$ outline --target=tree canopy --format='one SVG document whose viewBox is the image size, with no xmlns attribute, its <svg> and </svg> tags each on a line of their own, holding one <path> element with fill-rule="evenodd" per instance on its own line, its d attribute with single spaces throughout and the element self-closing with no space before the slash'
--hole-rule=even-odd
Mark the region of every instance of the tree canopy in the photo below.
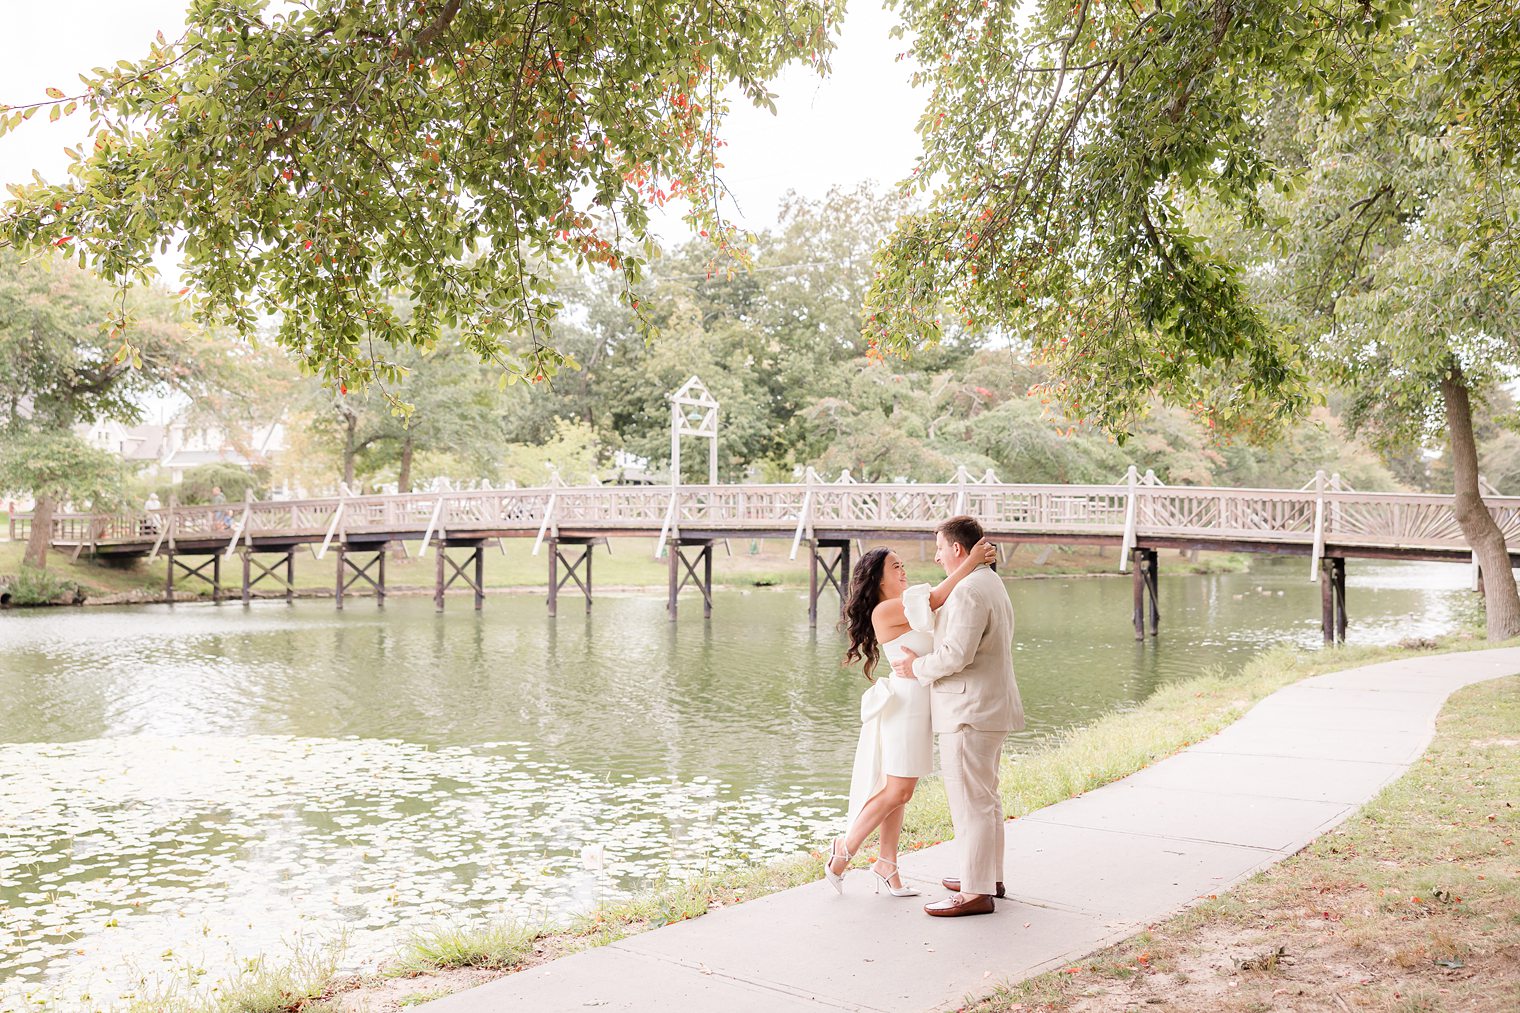
<svg viewBox="0 0 1520 1013">
<path fill-rule="evenodd" d="M 28 260 L 12 250 L 0 250 L 0 441 L 5 442 L 4 483 L 8 491 L 30 490 L 38 497 L 38 515 L 45 519 L 55 503 L 68 499 L 102 502 L 111 483 L 119 485 L 120 471 L 73 433 L 75 425 L 108 419 L 131 424 L 139 421 L 145 398 L 178 395 L 191 399 L 202 416 L 216 416 L 223 427 L 235 430 L 235 416 L 252 401 L 265 400 L 277 376 L 264 368 L 257 351 L 186 323 L 171 297 L 154 287 L 138 288 L 126 300 L 89 272 L 50 252 Z M 122 356 L 117 336 L 100 323 L 124 305 L 138 319 L 131 357 Z M 29 544 L 27 562 L 43 566 L 48 543 L 39 536 Z"/>
<path fill-rule="evenodd" d="M 1304 412 L 1311 399 L 1299 350 L 1267 323 L 1242 287 L 1238 268 L 1189 227 L 1185 212 L 1196 199 L 1215 200 L 1248 226 L 1262 221 L 1261 190 L 1282 180 L 1267 150 L 1263 124 L 1281 104 L 1349 111 L 1366 100 L 1395 27 L 1410 7 L 1403 3 L 1323 4 L 1292 0 L 1129 2 L 1048 0 L 1019 18 L 1015 1 L 896 0 L 929 101 L 919 127 L 925 151 L 913 174 L 929 205 L 903 223 L 884 251 L 870 298 L 872 336 L 889 350 L 907 351 L 936 340 L 949 322 L 1011 329 L 1053 367 L 1052 393 L 1075 413 L 1123 435 L 1154 397 L 1195 409 L 1219 425 L 1239 429 Z"/>
<path fill-rule="evenodd" d="M 329 0 L 274 8 L 265 0 L 192 0 L 183 38 L 153 42 L 145 57 L 83 75 L 83 89 L 48 88 L 48 101 L 0 110 L 0 129 L 14 129 L 43 108 L 52 116 L 88 113 L 91 139 L 73 153 L 70 181 L 14 184 L 0 220 L 0 241 L 28 248 L 62 247 L 117 284 L 152 279 L 152 256 L 179 245 L 190 300 L 203 320 L 250 334 L 267 314 L 278 319 L 279 341 L 339 389 L 402 376 L 391 349 L 432 346 L 443 328 L 455 328 L 475 354 L 501 365 L 510 379 L 551 377 L 567 360 L 550 337 L 559 304 L 552 282 L 556 262 L 615 271 L 629 306 L 644 262 L 650 209 L 679 201 L 691 226 L 723 250 L 732 230 L 718 212 L 719 131 L 728 88 L 763 106 L 772 100 L 764 83 L 790 62 L 826 69 L 843 0 L 754 0 L 737 7 L 623 0 L 509 3 L 450 0 Z M 398 291 L 415 312 L 402 318 L 389 297 Z"/>
</svg>

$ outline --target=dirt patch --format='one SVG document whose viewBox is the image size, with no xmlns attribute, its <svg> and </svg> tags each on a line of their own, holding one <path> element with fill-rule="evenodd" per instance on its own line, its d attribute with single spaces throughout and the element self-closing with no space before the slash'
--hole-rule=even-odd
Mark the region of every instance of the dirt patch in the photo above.
<svg viewBox="0 0 1520 1013">
<path fill-rule="evenodd" d="M 1267 908 L 1254 913 L 1258 926 L 1219 925 L 1216 918 L 1188 930 L 1160 927 L 1144 942 L 1129 944 L 1066 969 L 1069 984 L 1056 995 L 1033 995 L 992 1008 L 1002 1010 L 1063 1010 L 1075 1013 L 1109 1013 L 1116 1010 L 1151 1009 L 1205 1013 L 1293 1010 L 1460 1010 L 1475 1013 L 1510 1013 L 1517 1008 L 1516 982 L 1520 982 L 1520 948 L 1512 944 L 1484 954 L 1458 942 L 1460 929 L 1428 920 L 1401 919 L 1369 934 L 1366 925 L 1348 927 L 1334 909 L 1367 900 L 1352 894 L 1315 898 L 1332 906 L 1319 912 Z"/>
<path fill-rule="evenodd" d="M 434 971 L 416 976 L 354 980 L 342 983 L 327 1000 L 326 1007 L 344 1013 L 395 1013 L 456 992 L 481 985 L 502 976 L 502 971 L 467 968 Z"/>
</svg>

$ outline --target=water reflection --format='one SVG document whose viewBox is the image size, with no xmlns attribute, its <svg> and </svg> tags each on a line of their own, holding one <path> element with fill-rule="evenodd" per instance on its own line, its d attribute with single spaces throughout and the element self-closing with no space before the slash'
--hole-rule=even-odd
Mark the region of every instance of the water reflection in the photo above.
<svg viewBox="0 0 1520 1013">
<path fill-rule="evenodd" d="M 768 859 L 817 844 L 841 817 L 862 678 L 837 668 L 842 642 L 833 629 L 809 630 L 803 596 L 788 590 L 720 593 L 711 623 L 689 608 L 671 625 L 658 598 L 600 597 L 591 616 L 572 609 L 549 621 L 539 598 L 492 597 L 482 614 L 462 607 L 436 617 L 429 599 L 392 599 L 382 612 L 363 600 L 337 614 L 328 602 L 22 613 L 0 616 L 0 979 L 68 999 L 88 993 L 102 1006 L 140 974 L 223 975 L 241 956 L 279 949 L 298 934 L 325 937 L 347 928 L 354 953 L 383 954 L 404 931 L 471 911 L 507 912 L 532 920 L 640 888 L 652 879 Z M 1016 662 L 1030 719 L 1023 743 L 1145 698 L 1159 685 L 1215 664 L 1230 666 L 1277 640 L 1318 644 L 1318 592 L 1298 560 L 1235 576 L 1162 578 L 1162 638 L 1140 645 L 1132 639 L 1128 580 L 1067 578 L 1012 584 L 1018 625 Z M 1352 564 L 1348 602 L 1354 643 L 1439 632 L 1478 611 L 1463 566 Z M 582 869 L 580 847 L 605 844 L 606 872 Z"/>
</svg>

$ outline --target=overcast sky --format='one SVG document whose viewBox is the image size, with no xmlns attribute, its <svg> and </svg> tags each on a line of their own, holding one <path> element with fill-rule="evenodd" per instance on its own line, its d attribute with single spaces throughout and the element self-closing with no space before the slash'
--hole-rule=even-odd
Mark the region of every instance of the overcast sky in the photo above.
<svg viewBox="0 0 1520 1013">
<path fill-rule="evenodd" d="M 908 64 L 894 61 L 904 44 L 887 36 L 894 19 L 873 0 L 851 2 L 831 76 L 826 80 L 797 67 L 772 85 L 779 98 L 777 115 L 738 104 L 726 124 L 723 177 L 739 203 L 737 221 L 746 228 L 762 228 L 773 223 L 780 198 L 789 188 L 811 197 L 822 196 L 832 184 L 851 185 L 870 178 L 885 186 L 907 176 L 920 147 L 913 128 L 923 105 L 923 96 L 908 86 Z M 145 55 L 155 31 L 176 38 L 183 25 L 184 0 L 0 0 L 0 104 L 18 105 L 43 99 L 46 86 L 57 86 L 72 94 L 81 71 Z M 64 178 L 67 161 L 61 150 L 81 139 L 84 121 L 80 116 L 51 125 L 41 115 L 0 140 L 0 183 L 26 180 L 34 169 L 53 181 Z M 666 239 L 681 239 L 684 226 L 676 220 L 659 223 Z"/>
</svg>

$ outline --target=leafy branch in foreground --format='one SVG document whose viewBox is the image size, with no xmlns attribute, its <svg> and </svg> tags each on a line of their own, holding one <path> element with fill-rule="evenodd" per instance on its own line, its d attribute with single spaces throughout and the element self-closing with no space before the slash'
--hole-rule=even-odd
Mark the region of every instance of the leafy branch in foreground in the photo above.
<svg viewBox="0 0 1520 1013">
<path fill-rule="evenodd" d="M 574 361 L 554 348 L 554 264 L 568 262 L 621 273 L 624 300 L 635 309 L 651 209 L 680 201 L 690 227 L 734 254 L 733 229 L 718 213 L 718 130 L 731 86 L 757 105 L 772 103 L 764 82 L 796 60 L 825 72 L 843 0 L 754 0 L 739 7 L 625 0 L 510 3 L 451 0 L 324 0 L 271 12 L 267 0 L 194 0 L 183 38 L 153 42 L 146 58 L 87 73 L 77 96 L 49 87 L 47 103 L 0 108 L 0 133 L 15 128 L 46 106 L 54 119 L 82 108 L 90 119 L 90 139 L 72 154 L 69 182 L 15 184 L 0 216 L 0 245 L 64 249 L 118 285 L 152 279 L 152 258 L 179 244 L 189 295 L 201 318 L 250 335 L 265 314 L 278 319 L 278 339 L 310 369 L 340 388 L 402 377 L 391 349 L 432 346 L 443 328 L 457 328 L 470 349 L 517 378 L 544 379 Z M 404 318 L 395 311 L 397 293 L 414 311 Z"/>
<path fill-rule="evenodd" d="M 1262 223 L 1261 191 L 1283 182 L 1265 149 L 1267 113 L 1284 103 L 1347 113 L 1366 101 L 1376 76 L 1376 62 L 1409 3 L 1318 4 L 1294 0 L 1182 0 L 1142 4 L 1120 0 L 1047 0 L 1019 18 L 1014 0 L 895 0 L 930 95 L 919 130 L 926 148 L 914 175 L 917 186 L 933 190 L 927 210 L 906 220 L 881 253 L 866 332 L 886 351 L 907 352 L 938 339 L 947 326 L 1006 327 L 1050 366 L 1057 378 L 1050 391 L 1072 414 L 1123 435 L 1156 397 L 1192 408 L 1219 429 L 1248 430 L 1300 414 L 1312 400 L 1300 352 L 1289 338 L 1268 325 L 1243 288 L 1238 268 L 1187 226 L 1188 205 L 1205 197 L 1227 208 L 1248 226 Z"/>
</svg>

